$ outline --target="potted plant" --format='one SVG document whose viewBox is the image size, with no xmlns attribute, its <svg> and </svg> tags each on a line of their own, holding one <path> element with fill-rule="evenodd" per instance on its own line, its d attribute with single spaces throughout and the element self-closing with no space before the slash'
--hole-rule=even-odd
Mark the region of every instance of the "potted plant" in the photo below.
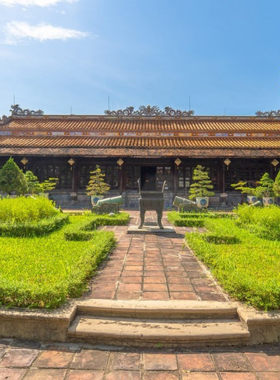
<svg viewBox="0 0 280 380">
<path fill-rule="evenodd" d="M 255 203 L 257 200 L 256 192 L 256 188 L 255 188 L 248 186 L 246 181 L 239 181 L 239 182 L 235 184 L 231 184 L 232 187 L 236 190 L 241 191 L 242 194 L 246 194 L 247 196 L 247 200 L 249 204 Z"/>
<path fill-rule="evenodd" d="M 198 207 L 201 208 L 207 208 L 209 204 L 209 197 L 214 195 L 214 192 L 212 191 L 213 187 L 212 181 L 210 179 L 208 173 L 203 166 L 199 165 L 197 165 L 197 166 L 194 170 L 192 178 L 193 182 L 190 187 L 190 193 L 189 198 L 192 199 L 196 198 L 196 202 Z"/>
<path fill-rule="evenodd" d="M 91 196 L 91 201 L 92 205 L 94 205 L 99 201 L 97 200 L 102 199 L 105 193 L 110 190 L 110 186 L 104 181 L 105 174 L 102 173 L 99 165 L 96 165 L 96 169 L 95 170 L 90 172 L 90 176 L 88 184 L 86 188 L 86 194 Z"/>
<path fill-rule="evenodd" d="M 25 177 L 23 173 L 14 161 L 13 158 L 9 158 L 0 171 L 0 191 L 2 191 L 10 196 L 11 196 L 12 193 L 20 194 L 20 195 L 25 193 L 27 189 L 27 182 Z"/>
<path fill-rule="evenodd" d="M 268 173 L 265 173 L 261 178 L 259 182 L 259 186 L 257 186 L 256 191 L 257 198 L 258 197 L 262 197 L 263 201 L 263 205 L 266 206 L 273 204 L 274 204 L 274 197 L 275 193 L 273 188 L 274 182 L 270 177 Z"/>
</svg>

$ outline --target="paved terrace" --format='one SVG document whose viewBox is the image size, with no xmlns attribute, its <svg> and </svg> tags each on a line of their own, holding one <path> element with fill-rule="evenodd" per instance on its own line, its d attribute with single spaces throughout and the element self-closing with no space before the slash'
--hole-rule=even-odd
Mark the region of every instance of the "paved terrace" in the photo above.
<svg viewBox="0 0 280 380">
<path fill-rule="evenodd" d="M 117 247 L 92 282 L 91 291 L 87 294 L 87 298 L 125 300 L 137 299 L 150 300 L 189 300 L 226 301 L 227 297 L 216 284 L 209 273 L 184 244 L 183 238 L 186 232 L 193 229 L 181 227 L 175 227 L 175 233 L 149 234 L 126 234 L 128 226 L 108 226 L 105 230 L 113 230 L 118 240 Z M 130 225 L 139 225 L 139 211 L 130 211 L 131 218 Z M 146 212 L 146 219 L 147 223 L 154 223 L 156 219 L 156 213 Z M 163 226 L 171 226 L 166 217 L 167 213 L 164 211 Z"/>
<path fill-rule="evenodd" d="M 88 347 L 82 347 L 72 344 L 45 344 L 38 342 L 20 342 L 10 339 L 0 340 L 0 380 L 99 380 L 280 380 L 280 346 L 265 346 L 254 348 L 235 349 L 186 350 L 175 351 L 157 350 L 113 350 Z"/>
</svg>

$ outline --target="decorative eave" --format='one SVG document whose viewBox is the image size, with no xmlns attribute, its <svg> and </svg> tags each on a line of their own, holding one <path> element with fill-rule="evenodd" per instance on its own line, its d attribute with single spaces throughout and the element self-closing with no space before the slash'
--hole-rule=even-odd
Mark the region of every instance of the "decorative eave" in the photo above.
<svg viewBox="0 0 280 380">
<path fill-rule="evenodd" d="M 183 159 L 188 158 L 199 158 L 203 159 L 214 158 L 220 158 L 222 159 L 226 157 L 231 158 L 274 158 L 280 156 L 280 149 L 228 149 L 221 149 L 217 148 L 205 149 L 144 149 L 126 148 L 114 149 L 108 148 L 104 149 L 71 147 L 69 148 L 1 148 L 0 156 L 8 156 L 10 155 L 42 157 L 42 156 L 51 157 L 80 157 L 99 157 L 103 158 L 114 157 L 123 157 L 123 159 L 140 158 L 146 158 L 150 159 L 159 158 L 178 157 Z"/>
</svg>

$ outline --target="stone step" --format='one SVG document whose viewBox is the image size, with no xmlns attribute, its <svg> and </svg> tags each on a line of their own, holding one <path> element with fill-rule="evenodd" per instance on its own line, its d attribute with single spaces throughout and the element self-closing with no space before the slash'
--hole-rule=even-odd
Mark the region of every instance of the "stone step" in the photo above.
<svg viewBox="0 0 280 380">
<path fill-rule="evenodd" d="M 250 333 L 239 321 L 231 320 L 174 320 L 163 320 L 127 318 L 103 317 L 96 317 L 79 315 L 74 320 L 68 330 L 68 338 L 70 341 L 90 343 L 91 344 L 102 344 L 141 347 L 172 347 L 226 345 L 226 346 L 243 344 L 249 341 Z"/>
<path fill-rule="evenodd" d="M 120 300 L 108 300 L 90 299 L 77 303 L 76 315 L 83 315 L 117 317 L 146 318 L 161 319 L 237 319 L 237 306 L 233 303 L 225 302 L 203 301 L 178 301 L 174 300 L 164 301 L 158 301 L 128 300 L 124 301 Z"/>
</svg>

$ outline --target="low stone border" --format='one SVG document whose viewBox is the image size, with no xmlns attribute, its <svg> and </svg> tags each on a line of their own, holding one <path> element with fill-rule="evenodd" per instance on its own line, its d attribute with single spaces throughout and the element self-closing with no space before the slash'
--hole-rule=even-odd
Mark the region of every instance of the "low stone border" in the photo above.
<svg viewBox="0 0 280 380">
<path fill-rule="evenodd" d="M 70 325 L 76 315 L 77 305 L 78 300 L 69 302 L 68 304 L 56 310 L 34 310 L 15 308 L 0 308 L 0 337 L 5 338 L 14 338 L 26 340 L 34 340 L 58 342 L 68 342 L 67 332 Z M 241 320 L 247 327 L 250 333 L 250 339 L 248 344 L 253 345 L 268 343 L 275 343 L 280 342 L 280 310 L 267 312 L 258 311 L 251 307 L 237 303 L 237 312 Z"/>
<path fill-rule="evenodd" d="M 66 342 L 67 338 L 67 331 L 69 326 L 76 314 L 76 303 L 72 302 L 56 310 L 47 310 L 11 308 L 0 307 L 0 336 L 3 338 L 14 338 L 28 340 L 38 340 L 47 341 Z"/>
<path fill-rule="evenodd" d="M 273 343 L 280 342 L 280 310 L 271 311 L 267 312 L 259 311 L 251 307 L 247 306 L 243 304 L 239 304 L 237 312 L 241 320 L 247 327 L 250 333 L 250 344 L 257 345 L 255 344 L 269 343 Z"/>
</svg>

